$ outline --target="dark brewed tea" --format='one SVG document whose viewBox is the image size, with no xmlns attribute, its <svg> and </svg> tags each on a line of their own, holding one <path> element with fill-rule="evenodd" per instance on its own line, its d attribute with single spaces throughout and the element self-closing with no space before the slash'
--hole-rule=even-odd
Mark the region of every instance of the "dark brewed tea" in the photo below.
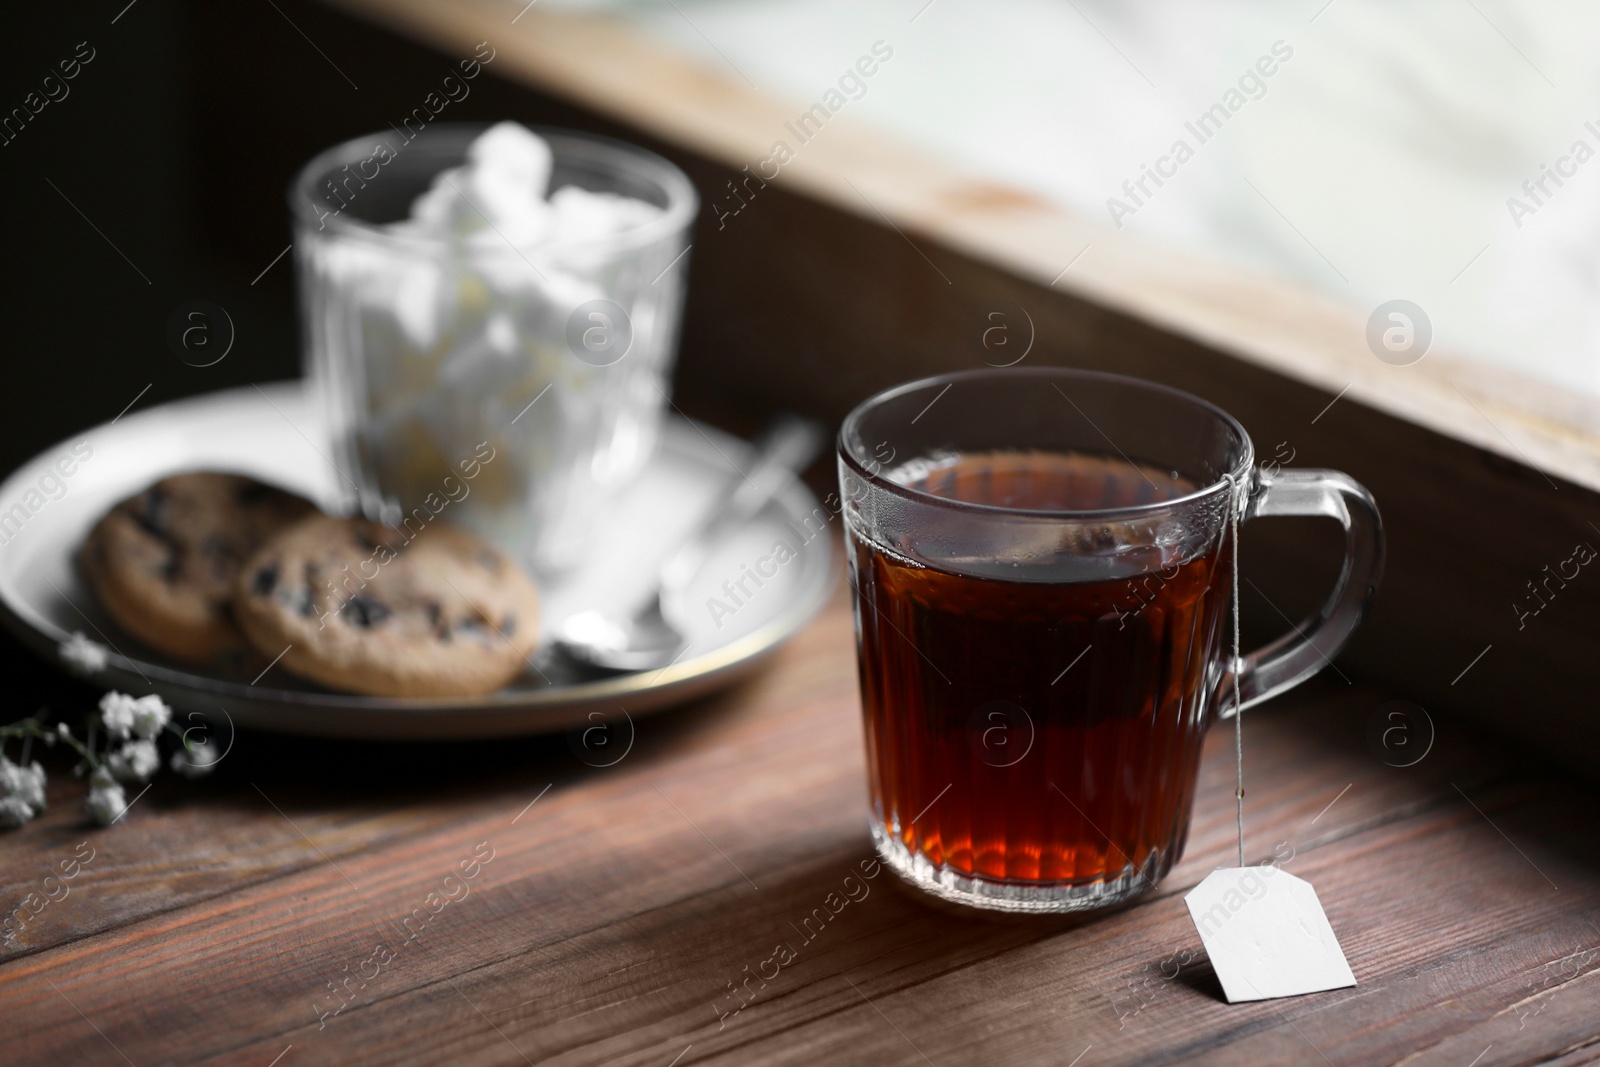
<svg viewBox="0 0 1600 1067">
<path fill-rule="evenodd" d="M 1221 542 L 1192 558 L 1158 559 L 1146 553 L 1107 569 L 1102 552 L 1095 569 L 1076 564 L 1065 540 L 1055 551 L 1013 562 L 964 552 L 958 543 L 876 545 L 852 531 L 852 571 L 857 584 L 861 681 L 875 817 L 889 841 L 905 848 L 912 863 L 992 882 L 1080 885 L 1163 874 L 1181 850 L 1191 807 L 1209 687 L 1215 684 L 1231 577 Z M 1032 511 L 1093 510 L 1172 500 L 1198 489 L 1187 477 L 1100 455 L 998 452 L 926 459 L 899 466 L 890 480 L 951 500 Z M 1115 516 L 1103 528 L 1075 523 L 1075 536 L 1115 538 Z"/>
</svg>

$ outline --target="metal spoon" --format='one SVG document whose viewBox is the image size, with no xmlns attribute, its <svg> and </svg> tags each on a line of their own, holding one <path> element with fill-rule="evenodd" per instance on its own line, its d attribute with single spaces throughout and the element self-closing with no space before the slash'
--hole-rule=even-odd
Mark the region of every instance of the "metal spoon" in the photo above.
<svg viewBox="0 0 1600 1067">
<path fill-rule="evenodd" d="M 655 583 L 640 596 L 640 606 L 630 618 L 616 619 L 594 609 L 575 613 L 561 624 L 552 642 L 557 653 L 583 666 L 614 672 L 635 672 L 664 668 L 681 655 L 687 643 L 681 632 L 664 616 L 663 602 L 688 584 L 702 566 L 718 535 L 753 518 L 787 481 L 787 476 L 806 468 L 826 438 L 821 425 L 793 416 L 781 416 L 770 425 L 758 442 L 756 459 L 751 469 L 731 479 L 717 503 L 657 573 Z"/>
</svg>

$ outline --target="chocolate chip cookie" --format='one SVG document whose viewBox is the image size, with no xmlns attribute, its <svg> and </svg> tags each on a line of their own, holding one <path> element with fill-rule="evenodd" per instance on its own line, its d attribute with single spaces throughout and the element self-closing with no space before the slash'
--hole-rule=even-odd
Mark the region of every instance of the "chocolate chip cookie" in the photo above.
<svg viewBox="0 0 1600 1067">
<path fill-rule="evenodd" d="M 123 628 L 150 647 L 185 662 L 205 662 L 250 649 L 233 618 L 231 602 L 239 567 L 274 534 L 317 510 L 313 504 L 296 495 L 245 476 L 216 472 L 196 472 L 168 477 L 115 506 L 94 526 L 78 554 L 79 567 L 108 613 Z"/>
<path fill-rule="evenodd" d="M 539 598 L 532 580 L 495 546 L 465 530 L 436 523 L 415 531 L 365 521 L 317 516 L 285 530 L 259 551 L 239 573 L 234 610 L 245 633 L 262 654 L 282 657 L 281 664 L 294 673 L 338 689 L 379 696 L 456 696 L 493 692 L 519 675 L 537 642 Z"/>
</svg>

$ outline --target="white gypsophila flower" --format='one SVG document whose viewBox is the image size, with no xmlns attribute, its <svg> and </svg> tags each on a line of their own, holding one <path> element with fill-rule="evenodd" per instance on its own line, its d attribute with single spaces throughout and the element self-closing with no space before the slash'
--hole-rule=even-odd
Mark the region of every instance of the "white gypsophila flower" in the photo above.
<svg viewBox="0 0 1600 1067">
<path fill-rule="evenodd" d="M 104 669 L 108 662 L 108 650 L 103 646 L 89 639 L 82 632 L 76 631 L 58 645 L 58 653 L 63 662 L 75 672 L 87 676 Z"/>
<path fill-rule="evenodd" d="M 46 778 L 44 770 L 38 761 L 32 761 L 27 767 L 19 767 L 19 785 L 12 795 L 26 802 L 36 815 L 42 812 L 46 806 L 45 790 Z"/>
<path fill-rule="evenodd" d="M 108 826 L 120 816 L 127 807 L 124 793 L 120 786 L 114 785 L 92 788 L 85 803 L 85 812 L 97 825 Z"/>
<path fill-rule="evenodd" d="M 154 742 L 149 740 L 129 740 L 107 757 L 106 766 L 115 778 L 125 782 L 145 782 L 152 776 L 160 765 L 159 752 Z"/>
<path fill-rule="evenodd" d="M 34 818 L 34 811 L 22 798 L 15 796 L 8 796 L 0 799 L 0 827 L 11 828 L 19 827 Z"/>
<path fill-rule="evenodd" d="M 109 737 L 118 740 L 127 740 L 132 730 L 138 702 L 132 696 L 116 691 L 110 691 L 103 695 L 99 703 L 102 722 Z"/>
<path fill-rule="evenodd" d="M 192 750 L 180 749 L 172 754 L 170 765 L 173 770 L 188 778 L 197 778 L 211 773 L 220 758 L 214 745 L 208 743 L 194 745 Z"/>
<path fill-rule="evenodd" d="M 46 779 L 42 766 L 36 761 L 26 766 L 16 764 L 0 755 L 0 798 L 14 799 L 27 806 L 31 817 L 43 811 L 45 807 L 44 787 Z"/>
<path fill-rule="evenodd" d="M 116 780 L 105 767 L 96 767 L 92 771 L 89 778 L 91 789 L 103 789 L 117 786 Z"/>
<path fill-rule="evenodd" d="M 14 795 L 22 786 L 23 768 L 0 754 L 0 795 L 9 796 Z"/>
<path fill-rule="evenodd" d="M 171 719 L 171 709 L 155 694 L 149 694 L 134 701 L 132 731 L 138 738 L 149 739 L 156 737 Z"/>
</svg>

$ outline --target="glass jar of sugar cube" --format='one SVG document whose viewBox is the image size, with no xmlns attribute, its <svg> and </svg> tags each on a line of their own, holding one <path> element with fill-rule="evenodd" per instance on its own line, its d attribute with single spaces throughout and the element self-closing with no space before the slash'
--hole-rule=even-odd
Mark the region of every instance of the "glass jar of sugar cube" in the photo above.
<svg viewBox="0 0 1600 1067">
<path fill-rule="evenodd" d="M 412 137 L 393 129 L 337 145 L 308 162 L 290 187 L 306 369 L 333 442 L 330 457 L 349 505 L 380 521 L 416 528 L 436 518 L 471 526 L 507 547 L 539 573 L 561 572 L 578 561 L 609 500 L 639 473 L 655 445 L 676 347 L 697 194 L 681 170 L 652 153 L 602 137 L 502 124 L 440 124 Z"/>
</svg>

